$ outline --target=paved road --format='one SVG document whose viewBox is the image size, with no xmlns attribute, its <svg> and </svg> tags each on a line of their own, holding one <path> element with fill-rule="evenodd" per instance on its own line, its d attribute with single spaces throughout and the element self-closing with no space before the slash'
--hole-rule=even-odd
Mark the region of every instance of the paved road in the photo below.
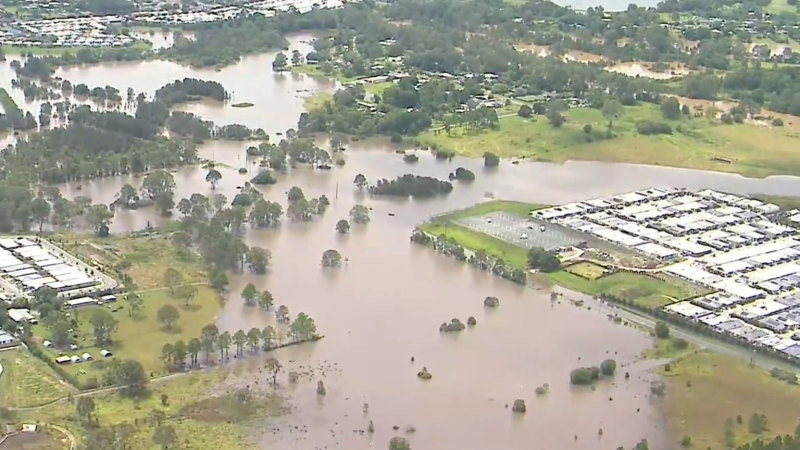
<svg viewBox="0 0 800 450">
<path fill-rule="evenodd" d="M 671 324 L 670 329 L 671 336 L 682 338 L 701 348 L 736 357 L 747 363 L 752 363 L 767 370 L 777 367 L 792 372 L 798 373 L 797 367 L 785 361 L 761 354 L 737 345 L 730 344 L 710 336 L 695 333 Z M 656 320 L 639 312 L 620 305 L 599 301 L 590 296 L 584 295 L 560 288 L 554 288 L 559 292 L 563 293 L 565 297 L 570 298 L 582 299 L 586 303 L 603 311 L 615 314 L 632 323 L 651 329 L 655 327 Z"/>
</svg>

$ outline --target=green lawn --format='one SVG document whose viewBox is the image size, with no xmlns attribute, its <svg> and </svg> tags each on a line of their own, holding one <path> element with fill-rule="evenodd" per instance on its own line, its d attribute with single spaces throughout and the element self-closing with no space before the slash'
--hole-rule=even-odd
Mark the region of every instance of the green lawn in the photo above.
<svg viewBox="0 0 800 450">
<path fill-rule="evenodd" d="M 3 372 L 0 376 L 0 406 L 11 407 L 17 407 L 38 406 L 60 398 L 75 390 L 72 386 L 56 377 L 51 368 L 24 349 L 19 349 L 0 352 L 0 363 L 3 367 Z"/>
<path fill-rule="evenodd" d="M 436 221 L 449 220 L 455 220 L 473 216 L 482 215 L 498 211 L 502 211 L 523 217 L 528 217 L 531 211 L 547 207 L 547 205 L 534 204 L 514 201 L 494 200 L 477 204 L 471 207 L 451 212 L 436 218 Z"/>
<path fill-rule="evenodd" d="M 3 53 L 17 55 L 30 53 L 39 56 L 47 55 L 50 56 L 59 56 L 68 53 L 74 53 L 83 48 L 93 49 L 93 47 L 25 47 L 9 46 L 2 46 Z M 153 46 L 148 40 L 139 40 L 134 43 L 132 47 L 142 50 L 148 50 Z"/>
<path fill-rule="evenodd" d="M 327 102 L 333 100 L 333 95 L 329 93 L 320 92 L 310 96 L 304 98 L 304 106 L 307 111 L 315 110 L 320 108 Z"/>
<path fill-rule="evenodd" d="M 669 373 L 661 368 L 658 373 L 665 377 L 668 384 L 663 407 L 673 434 L 678 439 L 686 435 L 691 437 L 693 444 L 692 448 L 727 448 L 722 441 L 724 422 L 729 418 L 733 419 L 736 444 L 740 444 L 751 441 L 759 437 L 748 432 L 748 421 L 753 413 L 764 413 L 768 419 L 768 430 L 766 436 L 793 433 L 798 424 L 797 406 L 800 402 L 800 387 L 789 385 L 785 382 L 771 377 L 765 370 L 757 367 L 750 367 L 736 358 L 712 352 L 698 352 L 672 363 Z M 740 414 L 744 424 L 737 424 L 736 418 Z"/>
<path fill-rule="evenodd" d="M 726 125 L 711 122 L 704 118 L 683 119 L 678 121 L 667 121 L 673 128 L 673 135 L 643 136 L 636 133 L 636 123 L 642 120 L 663 121 L 657 105 L 643 104 L 627 108 L 613 125 L 614 139 L 589 141 L 582 128 L 589 123 L 595 132 L 605 131 L 607 123 L 598 109 L 576 108 L 565 112 L 568 120 L 560 129 L 554 129 L 543 115 L 527 119 L 517 116 L 501 117 L 499 129 L 482 132 L 468 133 L 457 130 L 449 137 L 443 130 L 437 134 L 431 130 L 417 137 L 421 145 L 435 146 L 478 158 L 486 151 L 495 153 L 502 157 L 524 157 L 536 160 L 562 162 L 569 160 L 588 160 L 636 163 L 694 168 L 738 173 L 761 177 L 773 174 L 791 174 L 800 172 L 800 160 L 792 150 L 800 134 L 795 130 L 773 128 L 746 124 Z M 712 161 L 716 156 L 732 160 L 731 164 Z M 684 132 L 676 131 L 679 124 Z"/>
<path fill-rule="evenodd" d="M 220 298 L 216 292 L 206 286 L 198 286 L 198 294 L 188 308 L 183 305 L 183 301 L 171 297 L 166 289 L 143 293 L 144 307 L 136 318 L 130 318 L 123 300 L 109 306 L 113 308 L 122 307 L 119 311 L 112 313 L 119 322 L 118 330 L 113 336 L 114 344 L 110 346 L 97 347 L 94 343 L 92 330 L 89 319 L 93 310 L 100 307 L 90 307 L 71 311 L 78 316 L 79 324 L 77 344 L 80 348 L 76 351 L 67 351 L 63 353 L 70 355 L 88 352 L 96 358 L 94 362 L 64 365 L 65 370 L 73 374 L 83 383 L 90 377 L 101 377 L 105 364 L 100 354 L 101 349 L 112 350 L 115 359 L 134 359 L 141 362 L 147 372 L 156 375 L 166 373 L 159 356 L 162 346 L 167 343 L 173 343 L 181 339 L 186 341 L 199 336 L 203 326 L 213 323 L 220 306 Z M 167 303 L 179 308 L 180 318 L 171 330 L 165 330 L 156 318 L 157 311 Z M 34 327 L 34 334 L 46 339 L 50 336 L 44 325 L 38 325 Z M 62 353 L 57 350 L 47 350 L 53 358 Z"/>
</svg>

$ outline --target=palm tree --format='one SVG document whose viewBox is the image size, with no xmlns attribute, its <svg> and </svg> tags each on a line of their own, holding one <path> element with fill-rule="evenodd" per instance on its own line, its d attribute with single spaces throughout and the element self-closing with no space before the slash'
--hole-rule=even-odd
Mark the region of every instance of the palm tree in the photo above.
<svg viewBox="0 0 800 450">
<path fill-rule="evenodd" d="M 187 351 L 191 357 L 191 361 L 192 365 L 197 365 L 197 357 L 202 347 L 199 339 L 193 338 L 188 342 L 187 347 Z"/>
<path fill-rule="evenodd" d="M 239 329 L 233 336 L 233 342 L 236 346 L 237 356 L 241 356 L 244 346 L 247 341 L 247 337 L 243 330 Z"/>
<path fill-rule="evenodd" d="M 220 359 L 227 357 L 228 352 L 231 342 L 231 337 L 230 332 L 226 331 L 219 335 L 217 340 L 217 344 L 220 351 Z"/>
<path fill-rule="evenodd" d="M 256 327 L 250 329 L 246 336 L 247 338 L 247 342 L 250 348 L 250 352 L 255 352 L 261 339 L 261 331 Z"/>
<path fill-rule="evenodd" d="M 275 330 L 270 326 L 266 326 L 263 330 L 261 336 L 263 343 L 263 348 L 265 351 L 271 349 L 274 343 L 275 335 Z"/>
</svg>

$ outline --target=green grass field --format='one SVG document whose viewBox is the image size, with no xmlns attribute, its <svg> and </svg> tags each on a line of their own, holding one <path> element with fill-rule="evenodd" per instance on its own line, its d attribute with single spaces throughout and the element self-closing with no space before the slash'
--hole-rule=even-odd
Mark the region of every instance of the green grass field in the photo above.
<svg viewBox="0 0 800 450">
<path fill-rule="evenodd" d="M 216 292 L 206 286 L 198 286 L 198 294 L 188 308 L 183 305 L 183 301 L 171 297 L 166 289 L 143 293 L 144 307 L 137 317 L 131 318 L 123 301 L 110 305 L 114 308 L 121 307 L 119 311 L 112 313 L 119 323 L 118 331 L 113 335 L 114 345 L 98 348 L 94 343 L 92 330 L 89 319 L 93 310 L 100 307 L 91 307 L 73 310 L 72 314 L 77 314 L 79 322 L 77 344 L 80 348 L 75 351 L 65 350 L 64 354 L 70 355 L 88 352 L 96 358 L 94 362 L 64 365 L 64 369 L 73 374 L 83 383 L 92 376 L 100 379 L 106 363 L 100 355 L 100 350 L 107 349 L 112 351 L 115 359 L 134 359 L 141 362 L 147 372 L 156 375 L 166 373 L 160 358 L 161 347 L 167 343 L 173 343 L 180 339 L 187 341 L 195 337 L 199 337 L 202 327 L 213 322 L 219 307 L 220 298 Z M 165 330 L 156 318 L 158 309 L 167 304 L 177 307 L 181 316 L 171 330 Z M 35 335 L 45 338 L 50 336 L 44 325 L 38 325 L 34 327 Z M 55 349 L 46 350 L 54 358 L 63 352 Z"/>
<path fill-rule="evenodd" d="M 0 376 L 0 405 L 6 407 L 24 407 L 41 405 L 57 399 L 76 391 L 72 386 L 58 378 L 48 366 L 29 353 L 25 348 L 0 352 L 0 363 L 3 367 L 3 372 Z"/>
<path fill-rule="evenodd" d="M 793 433 L 798 425 L 798 411 L 797 406 L 800 402 L 800 386 L 792 386 L 783 381 L 773 378 L 764 369 L 751 367 L 735 358 L 715 353 L 699 352 L 690 355 L 671 364 L 671 369 L 668 373 L 662 368 L 658 373 L 666 378 L 668 385 L 663 406 L 673 435 L 678 439 L 684 436 L 691 436 L 693 449 L 727 448 L 723 442 L 723 428 L 728 417 L 734 420 L 737 445 L 759 438 L 748 431 L 748 420 L 753 413 L 764 413 L 768 419 L 768 431 L 764 434 L 768 436 Z M 736 418 L 740 414 L 744 424 L 736 424 Z"/>
<path fill-rule="evenodd" d="M 588 160 L 621 162 L 682 167 L 741 173 L 745 175 L 761 177 L 773 174 L 790 174 L 800 172 L 800 159 L 790 150 L 800 135 L 796 130 L 773 128 L 746 124 L 726 125 L 711 122 L 704 118 L 697 118 L 668 121 L 673 129 L 673 135 L 643 136 L 636 133 L 636 123 L 641 120 L 664 121 L 656 105 L 642 104 L 634 107 L 627 107 L 613 125 L 614 138 L 589 142 L 583 130 L 584 124 L 591 124 L 594 131 L 605 131 L 607 124 L 599 110 L 588 108 L 576 108 L 565 112 L 568 120 L 560 129 L 554 129 L 543 115 L 525 119 L 518 116 L 501 117 L 499 129 L 473 133 L 462 133 L 459 129 L 450 136 L 443 132 L 436 134 L 432 131 L 425 132 L 417 138 L 421 145 L 443 148 L 468 156 L 479 157 L 486 151 L 495 153 L 502 157 L 522 157 L 544 161 L 563 162 L 569 160 Z M 730 164 L 712 161 L 716 156 L 733 160 Z M 677 125 L 682 125 L 683 132 L 677 132 Z"/>
<path fill-rule="evenodd" d="M 2 51 L 6 54 L 20 55 L 21 54 L 32 54 L 38 56 L 59 56 L 68 53 L 75 53 L 83 47 L 28 47 L 6 46 L 2 46 Z M 137 40 L 131 47 L 143 50 L 147 50 L 151 49 L 152 45 L 148 40 Z M 92 47 L 86 47 L 84 48 L 92 49 Z"/>
<path fill-rule="evenodd" d="M 590 280 L 595 280 L 605 275 L 606 271 L 603 267 L 597 265 L 590 262 L 580 262 L 569 266 L 564 268 L 564 270 L 580 277 Z"/>
</svg>

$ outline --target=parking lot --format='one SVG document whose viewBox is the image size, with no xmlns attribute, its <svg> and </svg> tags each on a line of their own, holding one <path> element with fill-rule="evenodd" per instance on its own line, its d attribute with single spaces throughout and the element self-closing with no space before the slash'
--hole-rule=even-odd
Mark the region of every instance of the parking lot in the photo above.
<svg viewBox="0 0 800 450">
<path fill-rule="evenodd" d="M 457 220 L 458 224 L 468 228 L 494 237 L 518 246 L 528 249 L 535 247 L 539 247 L 549 250 L 565 246 L 575 245 L 586 240 L 580 234 L 555 225 L 536 220 L 522 218 L 518 216 L 503 212 L 494 212 L 483 215 L 470 217 Z"/>
</svg>

